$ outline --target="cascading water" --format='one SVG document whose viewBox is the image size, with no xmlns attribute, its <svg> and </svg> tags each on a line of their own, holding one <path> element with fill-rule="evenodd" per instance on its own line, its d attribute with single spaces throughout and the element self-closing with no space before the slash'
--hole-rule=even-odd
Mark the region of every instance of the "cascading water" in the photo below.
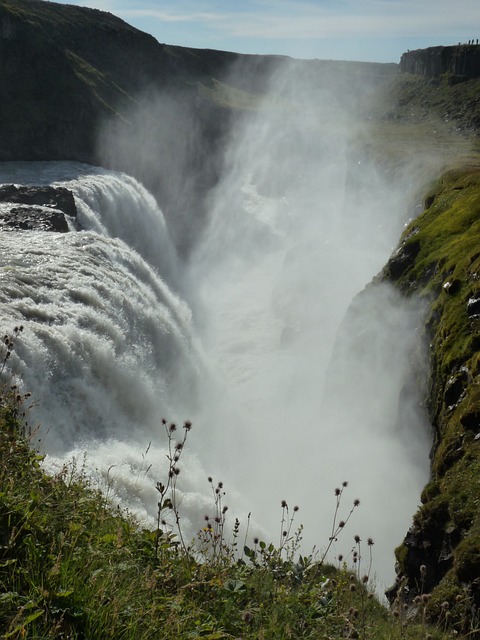
<svg viewBox="0 0 480 640">
<path fill-rule="evenodd" d="M 78 447 L 77 456 L 87 449 L 89 466 L 97 466 L 100 472 L 113 465 L 118 466 L 127 486 L 130 481 L 122 468 L 142 472 L 141 453 L 153 439 L 161 446 L 160 417 L 177 415 L 180 396 L 182 411 L 193 410 L 198 379 L 205 369 L 202 357 L 193 337 L 191 311 L 159 275 L 160 268 L 172 282 L 178 276 L 174 250 L 169 241 L 162 215 L 153 198 L 134 180 L 128 176 L 73 163 L 4 164 L 0 173 L 2 182 L 39 185 L 51 183 L 66 186 L 75 193 L 79 222 L 84 230 L 67 233 L 12 231 L 2 233 L 0 278 L 2 326 L 7 330 L 22 324 L 25 330 L 12 358 L 12 367 L 26 389 L 31 389 L 37 402 L 29 419 L 42 426 L 36 435 L 49 455 L 48 464 L 58 466 Z M 145 245 L 150 263 L 119 237 L 129 237 L 133 228 L 134 246 Z M 131 449 L 129 462 L 115 452 L 122 447 Z M 143 229 L 144 242 L 140 241 L 138 229 Z M 159 253 L 153 252 L 156 241 Z"/>
<path fill-rule="evenodd" d="M 0 168 L 0 183 L 58 184 L 74 191 L 82 230 L 65 233 L 3 232 L 0 272 L 1 320 L 4 330 L 22 323 L 25 327 L 12 367 L 39 401 L 34 411 L 50 468 L 56 468 L 73 455 L 98 471 L 106 487 L 151 524 L 158 498 L 155 486 L 165 468 L 160 418 L 194 421 L 181 477 L 182 505 L 188 531 L 193 535 L 209 508 L 207 474 L 224 481 L 232 517 L 250 512 L 268 538 L 277 543 L 280 499 L 301 505 L 298 522 L 304 523 L 304 552 L 327 545 L 333 510 L 333 488 L 344 480 L 351 482 L 351 499 L 362 499 L 350 534 L 334 548 L 348 556 L 355 534 L 376 539 L 375 567 L 381 590 L 393 577 L 393 549 L 405 532 L 427 476 L 428 439 L 414 391 L 399 401 L 411 372 L 408 359 L 422 315 L 414 306 L 405 307 L 391 291 L 377 287 L 357 299 L 355 312 L 344 317 L 351 301 L 386 261 L 404 225 L 407 208 L 401 185 L 386 189 L 374 168 L 350 148 L 350 133 L 335 104 L 318 112 L 318 101 L 310 100 L 300 115 L 289 108 L 261 110 L 244 118 L 235 132 L 222 179 L 211 197 L 211 217 L 186 266 L 178 265 L 163 217 L 151 195 L 130 176 L 72 163 L 9 164 Z M 341 324 L 344 347 L 333 348 Z"/>
</svg>

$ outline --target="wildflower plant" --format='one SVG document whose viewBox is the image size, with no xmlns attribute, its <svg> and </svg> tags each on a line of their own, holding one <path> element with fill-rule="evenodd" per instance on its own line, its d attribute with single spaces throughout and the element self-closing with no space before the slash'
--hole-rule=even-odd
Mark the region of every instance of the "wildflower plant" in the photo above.
<svg viewBox="0 0 480 640">
<path fill-rule="evenodd" d="M 169 516 L 173 515 L 175 526 L 182 549 L 186 557 L 188 557 L 189 550 L 184 538 L 180 521 L 179 498 L 177 483 L 180 472 L 179 462 L 183 452 L 187 438 L 192 426 L 191 421 L 185 421 L 183 427 L 183 434 L 180 440 L 176 441 L 175 436 L 177 431 L 177 427 L 175 423 L 168 423 L 166 419 L 162 419 L 162 424 L 166 432 L 168 451 L 166 455 L 168 463 L 167 472 L 167 477 L 165 482 L 156 482 L 156 488 L 160 495 L 160 498 L 157 505 L 157 530 L 155 548 L 155 555 L 158 559 L 162 540 L 169 542 L 171 539 L 171 526 L 168 522 Z"/>
</svg>

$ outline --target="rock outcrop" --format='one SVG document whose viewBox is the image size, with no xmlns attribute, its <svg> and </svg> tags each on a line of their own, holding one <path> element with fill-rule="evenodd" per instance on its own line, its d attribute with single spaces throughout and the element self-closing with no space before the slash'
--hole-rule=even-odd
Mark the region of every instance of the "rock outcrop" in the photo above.
<svg viewBox="0 0 480 640">
<path fill-rule="evenodd" d="M 14 185 L 0 186 L 0 229 L 33 230 L 45 231 L 66 232 L 70 230 L 68 219 L 73 227 L 77 227 L 77 210 L 72 192 L 63 187 L 41 186 L 18 187 Z"/>
<path fill-rule="evenodd" d="M 444 74 L 451 74 L 459 79 L 480 78 L 480 46 L 477 41 L 477 44 L 460 44 L 456 46 L 441 46 L 409 51 L 403 54 L 400 61 L 400 70 L 403 72 L 420 75 L 430 78 L 437 77 Z"/>
</svg>

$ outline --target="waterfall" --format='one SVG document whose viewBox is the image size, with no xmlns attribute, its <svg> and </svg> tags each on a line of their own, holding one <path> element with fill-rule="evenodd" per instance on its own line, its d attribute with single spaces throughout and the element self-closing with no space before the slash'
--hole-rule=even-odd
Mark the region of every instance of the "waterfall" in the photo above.
<svg viewBox="0 0 480 640">
<path fill-rule="evenodd" d="M 162 215 L 151 195 L 132 178 L 78 164 L 56 163 L 35 163 L 31 165 L 7 165 L 2 168 L 1 182 L 65 185 L 74 192 L 82 230 L 68 233 L 13 231 L 2 233 L 0 261 L 2 324 L 5 331 L 20 323 L 26 328 L 16 350 L 13 366 L 26 388 L 32 388 L 38 403 L 33 416 L 40 423 L 48 451 L 63 450 L 88 439 L 123 438 L 157 429 L 161 415 L 175 415 L 180 391 L 180 381 L 190 388 L 189 399 L 182 398 L 183 409 L 194 403 L 196 380 L 202 370 L 202 358 L 193 338 L 191 310 L 167 284 L 177 268 Z M 125 242 L 132 235 L 132 244 Z"/>
<path fill-rule="evenodd" d="M 304 523 L 304 551 L 325 546 L 330 530 L 334 488 L 344 480 L 350 481 L 350 499 L 362 499 L 354 533 L 377 538 L 375 570 L 383 588 L 393 576 L 393 551 L 408 524 L 427 474 L 427 443 L 421 419 L 412 408 L 419 401 L 414 392 L 404 411 L 397 403 L 409 373 L 408 351 L 422 316 L 412 308 L 402 311 L 399 300 L 384 292 L 366 299 L 353 324 L 343 327 L 349 348 L 334 352 L 341 364 L 331 385 L 333 344 L 351 301 L 385 262 L 405 221 L 404 200 L 384 188 L 374 170 L 348 157 L 348 144 L 338 127 L 310 149 L 308 159 L 289 173 L 289 164 L 279 168 L 281 180 L 268 182 L 265 162 L 258 150 L 271 130 L 255 119 L 248 123 L 247 150 L 240 143 L 211 200 L 211 217 L 186 266 L 179 264 L 161 212 L 146 189 L 129 175 L 76 163 L 8 163 L 0 167 L 0 183 L 66 186 L 74 193 L 80 229 L 66 233 L 9 231 L 1 233 L 0 276 L 1 325 L 5 332 L 21 323 L 25 328 L 12 356 L 12 370 L 25 390 L 32 390 L 36 402 L 28 419 L 39 426 L 36 444 L 47 453 L 45 465 L 55 471 L 73 457 L 100 481 L 105 491 L 132 509 L 145 525 L 152 526 L 158 496 L 154 488 L 165 469 L 165 439 L 160 420 L 193 420 L 180 486 L 186 534 L 193 536 L 211 507 L 207 474 L 225 482 L 230 513 L 246 523 L 246 513 L 252 511 L 251 536 L 255 531 L 277 543 L 280 500 L 300 504 L 298 524 Z M 368 394 L 375 395 L 375 381 L 387 379 L 391 362 L 382 356 L 391 340 L 395 342 L 397 373 L 381 392 L 388 400 L 369 406 Z M 358 407 L 355 379 L 373 379 Z M 372 349 L 353 348 L 368 324 Z M 409 420 L 408 439 L 395 433 L 401 420 Z M 401 509 L 391 509 L 392 496 L 402 486 Z M 423 463 L 409 461 L 413 437 Z M 347 539 L 334 550 L 346 554 L 353 543 Z M 379 322 L 378 303 L 392 323 Z"/>
</svg>

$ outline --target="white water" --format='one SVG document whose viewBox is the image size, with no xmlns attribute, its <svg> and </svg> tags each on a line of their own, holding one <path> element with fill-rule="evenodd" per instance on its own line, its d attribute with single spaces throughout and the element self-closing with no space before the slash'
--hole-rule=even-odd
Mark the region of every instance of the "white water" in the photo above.
<svg viewBox="0 0 480 640">
<path fill-rule="evenodd" d="M 41 424 L 40 434 L 50 468 L 57 468 L 73 455 L 98 473 L 106 489 L 148 521 L 155 516 L 157 496 L 154 485 L 164 471 L 164 440 L 159 418 L 177 421 L 190 418 L 194 424 L 185 455 L 182 508 L 189 533 L 198 530 L 209 507 L 207 474 L 225 481 L 231 517 L 249 512 L 266 536 L 277 542 L 281 499 L 300 504 L 298 523 L 305 523 L 305 552 L 328 541 L 334 502 L 333 488 L 348 479 L 345 512 L 355 497 L 362 499 L 352 529 L 334 550 L 348 555 L 355 533 L 375 538 L 375 568 L 382 589 L 393 577 L 393 550 L 407 529 L 427 474 L 428 434 L 416 410 L 417 396 L 399 399 L 411 372 L 408 355 L 422 317 L 414 307 L 403 308 L 395 296 L 386 290 L 358 305 L 354 323 L 345 325 L 345 346 L 334 352 L 335 339 L 350 302 L 386 261 L 407 215 L 395 193 L 384 193 L 369 174 L 363 184 L 372 190 L 354 198 L 345 185 L 349 167 L 343 156 L 344 144 L 330 138 L 332 158 L 323 173 L 319 164 L 284 194 L 260 195 L 251 176 L 235 171 L 236 179 L 223 182 L 213 203 L 211 223 L 186 272 L 179 268 L 162 215 L 151 196 L 133 178 L 82 165 L 67 163 L 6 164 L 0 168 L 0 182 L 65 185 L 74 192 L 83 231 L 66 234 L 15 232 L 1 234 L 0 275 L 1 323 L 4 331 L 22 323 L 25 329 L 12 360 L 13 367 L 39 402 L 31 417 Z M 177 292 L 181 289 L 195 309 L 195 317 Z M 368 329 L 368 342 L 357 340 Z"/>
</svg>

